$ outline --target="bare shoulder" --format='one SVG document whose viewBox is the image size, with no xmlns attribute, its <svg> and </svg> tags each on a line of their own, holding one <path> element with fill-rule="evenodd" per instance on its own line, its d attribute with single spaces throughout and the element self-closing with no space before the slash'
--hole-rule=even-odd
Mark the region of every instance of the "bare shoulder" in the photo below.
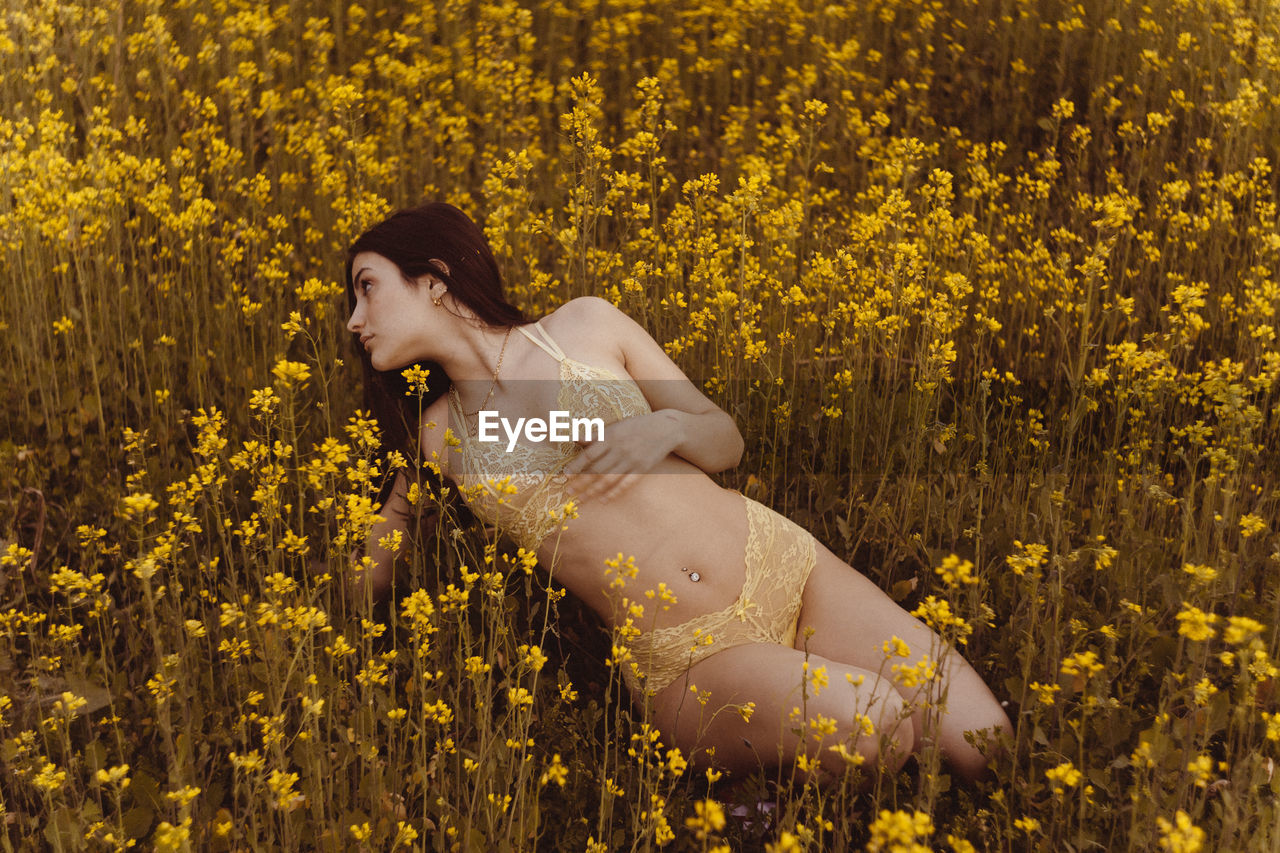
<svg viewBox="0 0 1280 853">
<path fill-rule="evenodd" d="M 608 301 L 600 297 L 592 296 L 583 296 L 571 300 L 560 307 L 552 314 L 564 322 L 587 327 L 591 329 L 615 327 L 632 322 L 626 314 Z"/>
<path fill-rule="evenodd" d="M 633 334 L 640 328 L 631 317 L 608 301 L 597 296 L 583 296 L 571 300 L 558 308 L 543 321 L 544 326 L 548 326 L 547 320 L 551 321 L 551 329 L 558 339 L 564 338 L 566 342 L 592 352 L 619 355 L 618 341 Z"/>
<path fill-rule="evenodd" d="M 596 318 L 603 319 L 611 317 L 626 317 L 623 312 L 607 300 L 597 296 L 581 296 L 573 299 L 566 303 L 560 310 L 568 309 L 573 315 L 585 318 Z"/>
</svg>

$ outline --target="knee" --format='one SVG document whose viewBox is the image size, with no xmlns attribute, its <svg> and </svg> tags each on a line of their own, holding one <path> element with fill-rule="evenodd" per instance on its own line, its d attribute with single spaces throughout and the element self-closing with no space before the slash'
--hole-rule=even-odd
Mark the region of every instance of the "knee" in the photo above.
<svg viewBox="0 0 1280 853">
<path fill-rule="evenodd" d="M 963 779 L 974 782 L 990 778 L 995 764 L 1005 757 L 1004 743 L 1013 737 L 1013 726 L 1001 705 L 994 704 L 985 714 L 976 714 L 971 717 L 960 736 L 964 741 L 956 748 L 946 749 L 950 745 L 944 742 L 944 753 L 953 770 Z"/>
<path fill-rule="evenodd" d="M 886 772 L 895 773 L 899 771 L 910 755 L 918 749 L 919 745 L 911 707 L 895 690 L 877 698 L 865 715 L 873 732 L 867 733 L 868 726 L 864 723 L 858 742 L 858 748 L 868 766 L 880 768 Z"/>
</svg>

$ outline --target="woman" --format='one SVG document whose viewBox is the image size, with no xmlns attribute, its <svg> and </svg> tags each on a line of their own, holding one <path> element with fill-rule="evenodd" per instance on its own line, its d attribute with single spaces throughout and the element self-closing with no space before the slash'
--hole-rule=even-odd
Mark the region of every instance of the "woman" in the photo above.
<svg viewBox="0 0 1280 853">
<path fill-rule="evenodd" d="M 623 621 L 615 583 L 621 573 L 628 598 L 645 606 L 622 673 L 635 698 L 648 693 L 663 740 L 729 770 L 752 770 L 809 751 L 808 759 L 837 774 L 859 759 L 895 771 L 922 744 L 925 690 L 896 685 L 886 662 L 886 643 L 897 636 L 911 648 L 901 663 L 943 659 L 934 693 L 945 691 L 945 708 L 934 736 L 953 771 L 970 780 L 986 772 L 988 756 L 965 740 L 965 731 L 1010 732 L 1009 718 L 977 673 L 953 651 L 943 655 L 941 639 L 794 523 L 708 477 L 738 464 L 744 443 L 732 419 L 698 391 L 645 330 L 603 299 L 575 298 L 533 324 L 505 300 L 496 263 L 479 228 L 455 207 L 437 203 L 398 212 L 362 235 L 350 248 L 346 274 L 351 332 L 359 337 L 368 380 L 390 401 L 384 381 L 411 364 L 425 361 L 452 381 L 448 393 L 428 394 L 417 436 L 424 458 L 439 458 L 443 476 L 460 486 L 470 509 L 554 568 L 555 578 L 615 628 Z M 518 418 L 547 420 L 553 409 L 606 422 L 604 435 L 552 443 L 508 432 Z M 399 474 L 369 542 L 376 543 L 409 515 L 404 473 Z M 372 545 L 371 582 L 379 595 L 390 586 L 391 555 Z M 833 721 L 836 728 L 819 749 L 799 714 Z M 606 561 L 622 553 L 634 558 L 635 574 L 606 571 Z M 713 713 L 718 707 L 752 708 L 754 713 Z M 461 442 L 447 450 L 445 427 Z M 493 430 L 494 416 L 504 417 L 509 428 Z M 844 756 L 829 746 L 846 743 Z"/>
</svg>

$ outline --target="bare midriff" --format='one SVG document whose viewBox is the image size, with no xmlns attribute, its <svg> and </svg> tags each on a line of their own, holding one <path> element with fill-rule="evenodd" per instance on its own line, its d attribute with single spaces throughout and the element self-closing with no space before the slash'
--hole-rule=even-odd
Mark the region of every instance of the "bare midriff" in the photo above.
<svg viewBox="0 0 1280 853">
<path fill-rule="evenodd" d="M 747 523 L 740 494 L 717 485 L 704 471 L 674 453 L 621 492 L 607 500 L 597 498 L 584 500 L 578 507 L 578 518 L 566 521 L 562 532 L 550 534 L 537 550 L 540 565 L 551 569 L 553 579 L 589 605 L 608 625 L 620 624 L 623 616 L 614 613 L 616 600 L 610 592 L 606 561 L 621 556 L 634 558 L 636 578 L 626 579 L 625 596 L 644 605 L 644 618 L 636 623 L 643 631 L 681 623 L 695 616 L 731 605 L 742 590 Z M 656 595 L 663 582 L 675 597 L 676 602 L 663 611 Z M 655 598 L 644 595 L 652 589 Z M 690 579 L 696 571 L 699 581 Z"/>
</svg>

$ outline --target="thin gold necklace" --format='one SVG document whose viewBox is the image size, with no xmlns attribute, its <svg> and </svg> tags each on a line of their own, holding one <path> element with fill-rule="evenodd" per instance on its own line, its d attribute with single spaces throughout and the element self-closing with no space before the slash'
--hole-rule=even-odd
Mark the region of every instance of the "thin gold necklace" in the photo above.
<svg viewBox="0 0 1280 853">
<path fill-rule="evenodd" d="M 488 391 L 484 401 L 476 411 L 471 413 L 463 412 L 464 417 L 470 417 L 478 415 L 480 411 L 483 411 L 490 401 L 494 392 L 503 361 L 506 346 L 514 326 L 509 326 L 501 348 L 499 356 Z"/>
</svg>

